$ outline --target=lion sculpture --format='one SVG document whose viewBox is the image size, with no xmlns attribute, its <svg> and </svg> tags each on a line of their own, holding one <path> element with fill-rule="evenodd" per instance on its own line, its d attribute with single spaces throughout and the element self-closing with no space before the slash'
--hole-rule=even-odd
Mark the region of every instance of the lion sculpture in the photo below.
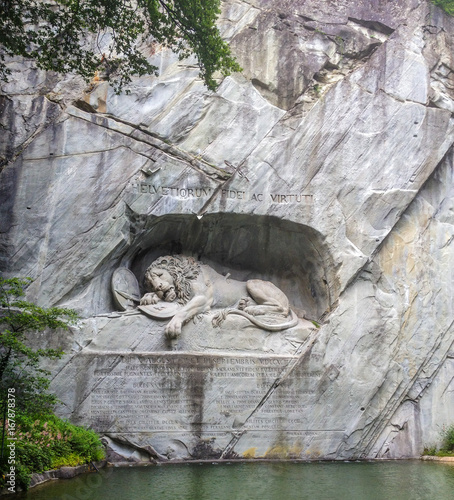
<svg viewBox="0 0 454 500">
<path fill-rule="evenodd" d="M 222 309 L 213 317 L 212 324 L 219 327 L 228 314 L 241 315 L 258 327 L 270 331 L 280 331 L 296 326 L 299 318 L 290 310 L 288 297 L 271 282 L 255 279 L 243 282 L 226 278 L 208 266 L 197 262 L 193 257 L 179 256 L 165 256 L 157 259 L 147 269 L 144 280 L 148 292 L 141 298 L 139 309 L 153 317 L 153 312 L 147 306 L 164 302 L 178 304 L 168 316 L 159 315 L 161 319 L 171 319 L 165 330 L 166 336 L 171 339 L 179 335 L 184 324 L 197 315 L 208 312 L 212 309 Z M 272 317 L 282 319 L 278 324 L 269 323 L 264 319 Z"/>
</svg>

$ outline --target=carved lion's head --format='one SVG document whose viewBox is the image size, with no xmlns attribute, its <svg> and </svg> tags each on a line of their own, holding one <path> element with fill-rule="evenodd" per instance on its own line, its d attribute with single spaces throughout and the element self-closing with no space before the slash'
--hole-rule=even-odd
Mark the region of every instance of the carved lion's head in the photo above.
<svg viewBox="0 0 454 500">
<path fill-rule="evenodd" d="M 193 257 L 178 256 L 164 256 L 157 259 L 147 268 L 144 279 L 145 287 L 149 290 L 155 292 L 152 283 L 153 277 L 158 276 L 164 276 L 163 270 L 170 275 L 173 281 L 173 284 L 178 302 L 185 305 L 191 297 L 191 290 L 192 292 L 191 281 L 196 279 L 200 272 L 200 265 Z"/>
</svg>

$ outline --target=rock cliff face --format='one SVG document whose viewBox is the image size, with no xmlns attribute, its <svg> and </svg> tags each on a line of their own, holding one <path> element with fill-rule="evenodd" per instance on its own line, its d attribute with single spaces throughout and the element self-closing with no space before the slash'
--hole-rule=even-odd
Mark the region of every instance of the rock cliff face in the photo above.
<svg viewBox="0 0 454 500">
<path fill-rule="evenodd" d="M 441 426 L 453 423 L 454 407 L 453 359 L 454 199 L 454 19 L 424 0 L 343 0 L 227 0 L 219 24 L 245 72 L 224 79 L 215 94 L 202 87 L 194 61 L 181 61 L 164 49 L 150 56 L 161 76 L 134 79 L 127 94 L 115 95 L 105 81 L 86 87 L 81 81 L 38 71 L 29 62 L 12 61 L 13 79 L 2 87 L 2 109 L 0 263 L 4 274 L 35 277 L 28 296 L 42 305 L 63 305 L 77 309 L 84 320 L 69 336 L 44 340 L 64 344 L 67 354 L 55 369 L 54 387 L 65 406 L 61 412 L 79 422 L 89 423 L 107 435 L 112 447 L 125 457 L 194 458 L 202 456 L 366 458 L 419 456 L 424 446 L 438 442 Z M 179 342 L 165 343 L 164 325 L 134 312 L 116 316 L 110 285 L 113 270 L 127 266 L 140 280 L 147 266 L 159 255 L 190 254 L 225 276 L 241 280 L 256 278 L 272 281 L 285 292 L 298 316 L 319 322 L 319 330 L 304 322 L 286 333 L 249 332 L 237 323 L 214 334 L 206 317 L 184 328 Z M 134 410 L 131 390 L 144 408 Z"/>
</svg>

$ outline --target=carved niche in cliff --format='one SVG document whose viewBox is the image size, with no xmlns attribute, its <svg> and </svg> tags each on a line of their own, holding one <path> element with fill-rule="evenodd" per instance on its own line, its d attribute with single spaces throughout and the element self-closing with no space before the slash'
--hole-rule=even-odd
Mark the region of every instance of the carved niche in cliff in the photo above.
<svg viewBox="0 0 454 500">
<path fill-rule="evenodd" d="M 118 269 L 113 273 L 112 284 L 116 308 L 124 318 L 115 323 L 128 326 L 128 340 L 142 330 L 149 332 L 145 340 L 135 342 L 141 350 L 169 350 L 169 339 L 173 349 L 195 351 L 245 350 L 249 351 L 291 353 L 306 339 L 313 324 L 330 307 L 336 280 L 330 278 L 333 269 L 328 252 L 318 234 L 309 227 L 269 217 L 249 217 L 230 214 L 205 215 L 202 220 L 193 217 L 177 216 L 145 219 L 139 228 L 141 235 L 122 260 Z M 105 347 L 112 348 L 113 336 Z M 118 329 L 112 324 L 103 329 Z"/>
</svg>

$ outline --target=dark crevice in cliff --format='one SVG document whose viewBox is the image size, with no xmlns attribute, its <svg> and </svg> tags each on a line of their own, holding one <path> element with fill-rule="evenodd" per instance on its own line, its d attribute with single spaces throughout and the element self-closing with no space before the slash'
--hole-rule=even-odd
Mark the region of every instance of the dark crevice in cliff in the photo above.
<svg viewBox="0 0 454 500">
<path fill-rule="evenodd" d="M 306 22 L 310 22 L 315 21 L 315 20 L 309 17 L 299 14 L 297 14 L 298 17 L 302 19 L 302 20 Z"/>
<path fill-rule="evenodd" d="M 370 21 L 349 17 L 348 20 L 358 25 L 383 34 L 389 36 L 396 30 L 378 21 Z"/>
<path fill-rule="evenodd" d="M 97 112 L 95 108 L 85 101 L 81 99 L 80 99 L 73 101 L 73 105 L 78 108 L 85 112 L 90 113 L 95 113 Z"/>
</svg>

